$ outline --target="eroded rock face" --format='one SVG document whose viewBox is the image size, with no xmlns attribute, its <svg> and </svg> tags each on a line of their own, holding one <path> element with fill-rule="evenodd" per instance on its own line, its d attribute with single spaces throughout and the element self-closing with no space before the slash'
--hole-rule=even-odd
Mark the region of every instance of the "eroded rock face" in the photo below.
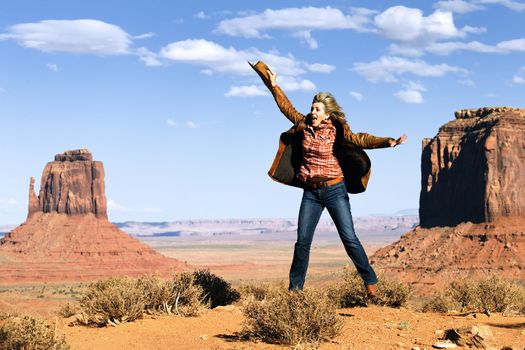
<svg viewBox="0 0 525 350">
<path fill-rule="evenodd" d="M 438 226 L 452 226 L 469 221 L 474 223 L 491 222 L 501 217 L 525 217 L 525 138 L 525 110 L 508 107 L 486 107 L 486 108 L 462 110 L 455 112 L 456 119 L 442 126 L 434 139 L 424 139 L 421 168 L 422 174 L 422 185 L 420 199 L 420 226 L 428 228 Z"/>
<path fill-rule="evenodd" d="M 376 251 L 371 258 L 376 267 L 389 273 L 421 290 L 442 290 L 449 282 L 463 278 L 477 279 L 491 273 L 502 275 L 514 280 L 525 281 L 525 206 L 525 110 L 506 107 L 491 107 L 456 112 L 456 119 L 442 126 L 435 138 L 423 140 L 422 169 L 422 184 L 420 200 L 420 226 L 402 236 L 399 241 Z"/>
<path fill-rule="evenodd" d="M 47 164 L 43 172 L 40 193 L 38 198 L 34 191 L 34 178 L 30 182 L 28 217 L 25 222 L 6 234 L 0 241 L 0 284 L 17 284 L 24 283 L 92 280 L 109 276 L 139 276 L 145 274 L 157 274 L 168 277 L 176 270 L 185 270 L 187 266 L 179 261 L 161 255 L 148 246 L 120 230 L 107 219 L 104 185 L 104 168 L 101 162 L 93 161 L 91 153 L 87 150 L 75 150 L 56 155 L 54 161 Z"/>
<path fill-rule="evenodd" d="M 30 185 L 28 218 L 38 212 L 50 213 L 54 212 L 70 215 L 93 213 L 96 217 L 107 218 L 107 207 L 104 184 L 104 168 L 102 162 L 93 161 L 91 153 L 85 149 L 79 149 L 55 155 L 55 161 L 47 163 L 42 176 L 40 192 L 38 198 L 34 193 L 34 182 L 32 178 Z"/>
</svg>

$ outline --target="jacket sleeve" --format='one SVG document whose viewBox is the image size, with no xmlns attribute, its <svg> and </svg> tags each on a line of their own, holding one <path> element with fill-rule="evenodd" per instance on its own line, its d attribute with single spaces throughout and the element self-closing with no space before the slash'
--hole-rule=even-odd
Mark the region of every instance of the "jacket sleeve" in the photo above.
<svg viewBox="0 0 525 350">
<path fill-rule="evenodd" d="M 259 61 L 255 64 L 248 62 L 251 67 L 255 70 L 262 80 L 265 85 L 269 90 L 272 94 L 280 110 L 292 123 L 297 124 L 301 120 L 305 118 L 305 116 L 297 111 L 293 106 L 287 97 L 279 86 L 271 86 L 270 78 L 268 73 L 268 69 L 269 69 L 265 63 L 261 61 Z"/>
<path fill-rule="evenodd" d="M 297 124 L 301 120 L 305 118 L 305 116 L 296 110 L 285 94 L 280 87 L 276 85 L 276 86 L 271 87 L 271 92 L 273 96 L 278 107 L 285 117 L 286 116 L 293 124 Z"/>
<path fill-rule="evenodd" d="M 382 148 L 390 147 L 390 141 L 395 141 L 395 139 L 390 137 L 379 137 L 371 135 L 367 133 L 354 133 L 350 132 L 345 132 L 345 138 L 349 141 L 356 145 L 357 147 L 365 149 Z"/>
</svg>

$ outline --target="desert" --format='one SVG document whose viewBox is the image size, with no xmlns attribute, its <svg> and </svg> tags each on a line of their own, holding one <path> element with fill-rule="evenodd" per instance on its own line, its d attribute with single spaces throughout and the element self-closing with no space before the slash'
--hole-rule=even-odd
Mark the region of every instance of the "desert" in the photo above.
<svg viewBox="0 0 525 350">
<path fill-rule="evenodd" d="M 525 350 L 525 63 L 525 0 L 365 1 L 361 0 L 201 1 L 16 0 L 0 2 L 0 350 L 196 349 L 395 350 L 467 349 Z"/>
</svg>

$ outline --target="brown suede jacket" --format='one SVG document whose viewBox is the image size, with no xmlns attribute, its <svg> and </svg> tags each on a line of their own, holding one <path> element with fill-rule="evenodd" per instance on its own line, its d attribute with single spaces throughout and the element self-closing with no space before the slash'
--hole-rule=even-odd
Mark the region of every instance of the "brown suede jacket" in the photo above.
<svg viewBox="0 0 525 350">
<path fill-rule="evenodd" d="M 260 61 L 250 66 L 258 73 L 266 86 L 271 92 L 280 110 L 294 125 L 287 131 L 281 134 L 278 151 L 268 174 L 274 180 L 281 183 L 302 188 L 302 183 L 296 178 L 302 162 L 302 147 L 303 131 L 311 122 L 309 118 L 296 110 L 279 86 L 271 86 L 268 68 L 264 62 Z M 363 149 L 390 147 L 390 141 L 395 139 L 388 137 L 378 137 L 365 133 L 352 133 L 347 123 L 341 123 L 335 119 L 331 119 L 337 131 L 334 146 L 334 154 L 340 165 L 344 175 L 346 187 L 349 193 L 360 193 L 366 190 L 371 171 L 371 161 Z"/>
</svg>

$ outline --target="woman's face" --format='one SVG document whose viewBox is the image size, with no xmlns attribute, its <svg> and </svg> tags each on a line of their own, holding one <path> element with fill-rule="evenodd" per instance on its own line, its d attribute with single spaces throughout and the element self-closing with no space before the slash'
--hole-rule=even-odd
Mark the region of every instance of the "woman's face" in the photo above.
<svg viewBox="0 0 525 350">
<path fill-rule="evenodd" d="M 311 108 L 311 112 L 310 112 L 312 119 L 312 125 L 315 127 L 319 126 L 320 123 L 324 120 L 329 118 L 329 115 L 327 114 L 326 113 L 324 104 L 321 102 L 313 102 Z"/>
</svg>

